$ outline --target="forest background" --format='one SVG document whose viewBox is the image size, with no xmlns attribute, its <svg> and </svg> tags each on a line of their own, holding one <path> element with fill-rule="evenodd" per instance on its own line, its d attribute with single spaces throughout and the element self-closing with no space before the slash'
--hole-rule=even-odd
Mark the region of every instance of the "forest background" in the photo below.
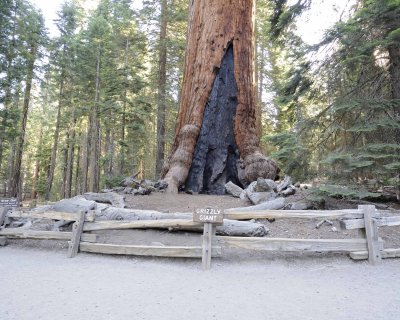
<svg viewBox="0 0 400 320">
<path fill-rule="evenodd" d="M 2 0 L 0 8 L 0 193 L 10 197 L 54 200 L 118 185 L 124 177 L 139 173 L 139 178 L 157 179 L 171 146 L 178 109 L 185 51 L 189 0 L 144 0 L 140 6 L 129 0 L 98 0 L 88 9 L 84 0 L 66 0 L 59 9 L 56 24 L 57 30 L 49 35 L 42 13 L 29 0 Z M 339 17 L 338 22 L 329 29 L 317 43 L 306 42 L 299 27 L 311 8 L 324 0 L 256 0 L 256 81 L 258 102 L 263 126 L 262 141 L 264 153 L 276 160 L 284 173 L 291 175 L 297 181 L 320 180 L 318 192 L 343 197 L 372 197 L 367 183 L 399 187 L 400 153 L 400 0 L 342 0 L 340 10 L 331 14 Z"/>
</svg>

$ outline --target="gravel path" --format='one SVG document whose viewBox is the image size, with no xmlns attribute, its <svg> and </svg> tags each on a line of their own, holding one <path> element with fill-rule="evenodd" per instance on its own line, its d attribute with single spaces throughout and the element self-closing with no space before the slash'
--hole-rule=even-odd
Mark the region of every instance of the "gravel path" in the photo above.
<svg viewBox="0 0 400 320">
<path fill-rule="evenodd" d="M 385 260 L 381 265 L 373 267 L 364 262 L 354 262 L 339 256 L 315 258 L 279 258 L 269 259 L 257 256 L 244 262 L 223 260 L 215 261 L 210 272 L 202 272 L 200 260 L 182 260 L 117 257 L 86 254 L 79 254 L 75 259 L 66 259 L 66 250 L 54 250 L 35 248 L 26 248 L 11 245 L 0 248 L 0 320 L 48 320 L 60 319 L 86 320 L 163 319 L 167 320 L 196 319 L 238 320 L 251 319 L 255 320 L 274 319 L 280 320 L 371 319 L 398 320 L 400 312 L 400 260 Z"/>
</svg>

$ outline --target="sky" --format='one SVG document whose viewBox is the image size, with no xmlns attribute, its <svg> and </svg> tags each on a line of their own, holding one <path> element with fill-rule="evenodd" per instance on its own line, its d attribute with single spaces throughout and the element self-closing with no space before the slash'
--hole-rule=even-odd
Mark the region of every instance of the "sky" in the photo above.
<svg viewBox="0 0 400 320">
<path fill-rule="evenodd" d="M 324 31 L 333 25 L 337 21 L 338 21 L 342 12 L 345 8 L 349 8 L 350 4 L 354 3 L 354 0 L 313 0 L 312 9 L 304 15 L 298 24 L 298 31 L 304 41 L 312 45 L 322 38 Z M 42 10 L 46 20 L 46 25 L 49 30 L 51 36 L 56 36 L 57 32 L 53 20 L 57 18 L 56 12 L 59 11 L 64 0 L 31 0 L 35 6 Z M 87 6 L 93 8 L 98 0 L 86 0 Z M 140 7 L 142 0 L 132 0 L 132 4 L 136 7 Z M 295 2 L 298 0 L 289 0 L 289 4 Z"/>
</svg>

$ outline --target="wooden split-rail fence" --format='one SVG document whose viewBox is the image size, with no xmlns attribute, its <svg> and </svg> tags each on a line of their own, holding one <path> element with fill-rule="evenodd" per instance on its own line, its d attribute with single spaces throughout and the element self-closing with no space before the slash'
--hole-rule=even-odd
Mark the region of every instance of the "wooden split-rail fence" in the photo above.
<svg viewBox="0 0 400 320">
<path fill-rule="evenodd" d="M 198 246 L 126 245 L 99 243 L 97 236 L 90 231 L 103 230 L 161 228 L 197 227 L 202 224 L 196 221 L 181 219 L 118 221 L 95 221 L 95 211 L 72 213 L 50 211 L 42 213 L 34 213 L 0 208 L 0 245 L 5 245 L 7 238 L 59 240 L 69 241 L 67 257 L 75 257 L 78 251 L 96 253 L 166 257 L 197 258 L 202 258 L 203 264 L 203 269 L 209 269 L 211 264 L 211 257 L 220 257 L 224 248 L 236 248 L 261 251 L 299 252 L 344 252 L 349 253 L 350 257 L 357 260 L 368 259 L 371 264 L 378 264 L 382 258 L 391 258 L 400 257 L 400 248 L 384 248 L 383 242 L 378 233 L 379 227 L 400 225 L 400 216 L 382 217 L 373 205 L 360 205 L 357 209 L 335 210 L 270 210 L 248 211 L 233 209 L 226 210 L 223 218 L 236 220 L 292 218 L 309 219 L 319 219 L 340 220 L 342 229 L 359 229 L 359 237 L 350 239 L 302 239 L 284 238 L 216 236 L 214 226 L 210 223 L 205 223 L 202 244 Z M 47 219 L 73 221 L 72 232 L 50 231 L 39 231 L 20 228 L 6 228 L 4 224 L 7 218 Z"/>
</svg>

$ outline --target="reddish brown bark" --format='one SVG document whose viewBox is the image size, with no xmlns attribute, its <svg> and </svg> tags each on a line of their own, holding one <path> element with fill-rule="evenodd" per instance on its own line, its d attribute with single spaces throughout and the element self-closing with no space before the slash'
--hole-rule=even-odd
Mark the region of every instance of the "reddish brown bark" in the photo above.
<svg viewBox="0 0 400 320">
<path fill-rule="evenodd" d="M 202 123 L 204 112 L 215 77 L 228 46 L 232 43 L 234 55 L 234 72 L 237 88 L 237 104 L 234 128 L 235 138 L 245 170 L 245 180 L 249 182 L 260 176 L 274 178 L 277 172 L 277 168 L 274 162 L 262 155 L 259 146 L 259 140 L 255 91 L 254 66 L 254 0 L 199 0 L 192 2 L 189 15 L 189 23 L 187 47 L 185 62 L 185 69 L 182 88 L 180 108 L 174 144 L 169 162 L 164 168 L 165 178 L 169 185 L 169 190 L 176 192 L 179 186 L 185 183 L 192 161 L 193 154 Z"/>
</svg>

